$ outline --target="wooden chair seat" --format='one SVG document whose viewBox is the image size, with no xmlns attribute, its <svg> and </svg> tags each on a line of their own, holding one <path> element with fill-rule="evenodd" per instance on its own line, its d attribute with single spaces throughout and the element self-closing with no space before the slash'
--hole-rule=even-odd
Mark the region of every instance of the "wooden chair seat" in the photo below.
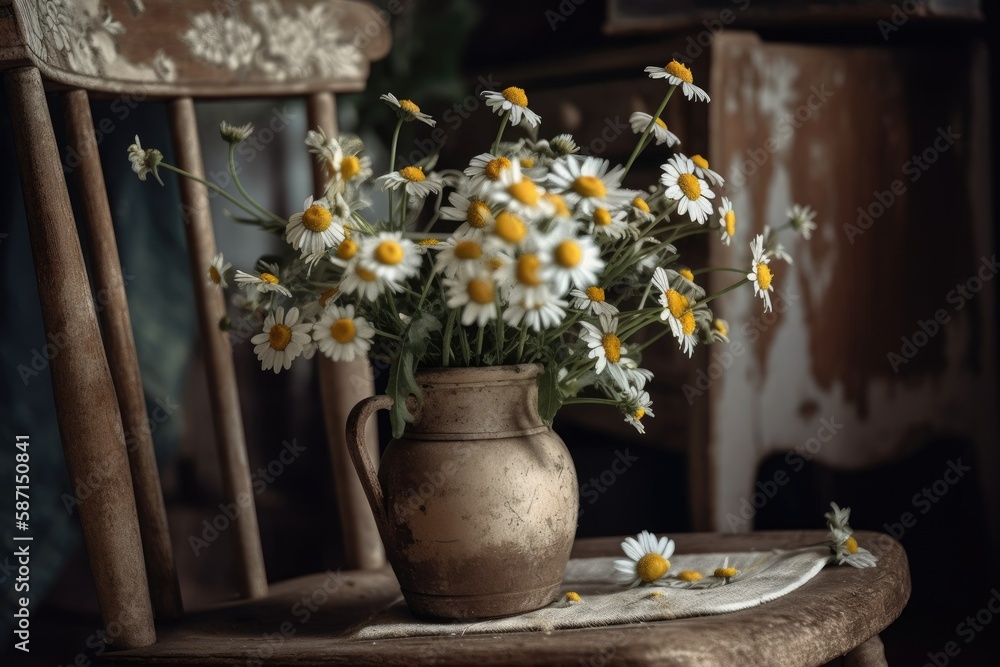
<svg viewBox="0 0 1000 667">
<path fill-rule="evenodd" d="M 390 569 L 315 574 L 273 585 L 267 597 L 230 604 L 187 616 L 182 624 L 160 628 L 156 645 L 103 655 L 107 665 L 383 665 L 554 665 L 609 664 L 650 665 L 820 665 L 845 654 L 858 665 L 885 665 L 877 635 L 899 615 L 911 593 L 907 557 L 899 544 L 884 534 L 858 531 L 858 540 L 880 558 L 877 568 L 860 570 L 847 566 L 828 566 L 804 586 L 781 598 L 758 607 L 723 615 L 599 628 L 537 632 L 359 641 L 347 639 L 344 635 L 401 596 Z M 796 547 L 823 540 L 824 531 L 775 532 L 732 535 L 700 533 L 676 535 L 677 553 L 703 553 Z M 620 553 L 620 537 L 578 540 L 573 557 L 611 556 Z M 315 612 L 305 604 L 313 599 Z"/>
</svg>

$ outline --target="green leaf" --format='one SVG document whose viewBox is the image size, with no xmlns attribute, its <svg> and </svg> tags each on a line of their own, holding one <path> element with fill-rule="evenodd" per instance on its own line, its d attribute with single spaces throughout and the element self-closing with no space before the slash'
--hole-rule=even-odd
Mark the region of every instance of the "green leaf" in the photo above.
<svg viewBox="0 0 1000 667">
<path fill-rule="evenodd" d="M 538 404 L 539 414 L 545 423 L 550 425 L 562 403 L 562 396 L 558 384 L 558 376 L 559 368 L 555 364 L 547 363 L 539 379 L 538 388 Z"/>
<path fill-rule="evenodd" d="M 393 405 L 390 411 L 390 421 L 394 438 L 402 437 L 406 423 L 413 423 L 414 417 L 407 405 L 408 398 L 413 395 L 418 401 L 422 400 L 422 395 L 415 377 L 416 368 L 422 360 L 433 333 L 441 329 L 441 323 L 438 319 L 426 312 L 420 312 L 415 315 L 404 333 L 401 347 L 391 362 L 386 392 L 393 400 Z"/>
</svg>

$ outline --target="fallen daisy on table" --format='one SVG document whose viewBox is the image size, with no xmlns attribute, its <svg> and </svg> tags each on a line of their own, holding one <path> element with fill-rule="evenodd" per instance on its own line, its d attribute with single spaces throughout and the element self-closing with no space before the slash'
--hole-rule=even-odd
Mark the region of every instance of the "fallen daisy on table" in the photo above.
<svg viewBox="0 0 1000 667">
<path fill-rule="evenodd" d="M 655 535 L 644 530 L 635 538 L 629 537 L 620 545 L 628 558 L 616 560 L 614 564 L 617 578 L 622 583 L 634 587 L 644 583 L 649 584 L 658 583 L 666 575 L 670 568 L 670 563 L 668 559 L 672 556 L 675 548 L 674 542 L 665 536 L 657 539 Z"/>
<path fill-rule="evenodd" d="M 837 565 L 847 564 L 857 568 L 864 568 L 875 567 L 877 563 L 877 557 L 869 551 L 859 546 L 853 534 L 853 530 L 848 523 L 851 512 L 850 508 L 840 508 L 835 502 L 831 502 L 832 511 L 824 515 L 830 532 L 828 536 L 830 548 L 833 554 L 832 559 Z"/>
</svg>

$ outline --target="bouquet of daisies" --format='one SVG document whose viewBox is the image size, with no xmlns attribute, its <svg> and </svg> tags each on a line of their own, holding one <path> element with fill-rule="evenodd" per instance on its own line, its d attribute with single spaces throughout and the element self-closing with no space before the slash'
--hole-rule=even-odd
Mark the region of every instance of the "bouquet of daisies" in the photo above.
<svg viewBox="0 0 1000 667">
<path fill-rule="evenodd" d="M 627 164 L 612 167 L 607 160 L 583 155 L 570 134 L 543 140 L 503 141 L 507 126 L 539 127 L 541 118 L 529 108 L 525 91 L 516 87 L 483 93 L 488 107 L 499 116 L 499 129 L 488 152 L 474 156 L 464 171 L 434 170 L 434 156 L 418 164 L 396 165 L 396 145 L 403 122 L 436 123 L 412 101 L 387 94 L 380 97 L 397 115 L 388 173 L 372 180 L 371 161 L 360 142 L 309 131 L 305 144 L 325 170 L 326 188 L 286 220 L 257 203 L 240 184 L 233 159 L 233 148 L 252 133 L 252 126 L 221 125 L 222 138 L 229 143 L 231 175 L 236 195 L 202 180 L 239 209 L 238 217 L 279 235 L 290 247 L 287 261 L 259 262 L 252 272 L 236 271 L 219 254 L 207 268 L 210 281 L 224 290 L 235 282 L 238 305 L 260 324 L 252 343 L 264 370 L 287 370 L 294 359 L 320 353 L 336 361 L 378 355 L 390 361 L 388 392 L 395 400 L 391 416 L 396 437 L 412 417 L 405 400 L 420 393 L 413 375 L 418 368 L 536 363 L 545 366 L 540 385 L 540 414 L 549 421 L 563 403 L 584 402 L 614 405 L 638 431 L 653 412 L 646 386 L 653 374 L 641 366 L 642 351 L 662 336 L 672 336 L 681 352 L 690 356 L 698 343 L 727 342 L 728 324 L 714 317 L 709 304 L 722 294 L 747 284 L 770 310 L 774 258 L 791 261 L 771 229 L 752 239 L 750 267 L 684 267 L 674 244 L 685 237 L 712 233 L 728 245 L 736 234 L 736 214 L 729 199 L 718 195 L 725 182 L 703 157 L 676 152 L 664 158 L 659 183 L 637 191 L 623 186 L 630 168 L 643 149 L 670 150 L 681 142 L 660 117 L 678 87 L 689 101 L 710 101 L 687 67 L 675 61 L 645 71 L 667 85 L 656 114 L 633 113 L 629 121 L 638 141 Z M 166 163 L 155 149 L 142 149 L 138 137 L 128 154 L 140 179 L 163 168 L 194 177 Z M 732 286 L 708 295 L 698 277 L 718 270 L 740 274 Z M 814 226 L 810 209 L 794 207 L 785 226 L 808 238 Z M 367 197 L 379 190 L 388 197 L 388 219 L 366 218 Z"/>
</svg>

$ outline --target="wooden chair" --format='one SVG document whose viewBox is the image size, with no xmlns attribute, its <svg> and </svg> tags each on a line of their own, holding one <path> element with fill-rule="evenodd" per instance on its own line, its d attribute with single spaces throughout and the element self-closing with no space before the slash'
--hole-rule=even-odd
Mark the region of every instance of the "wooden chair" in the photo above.
<svg viewBox="0 0 1000 667">
<path fill-rule="evenodd" d="M 51 365 L 58 419 L 71 480 L 102 479 L 79 510 L 104 622 L 123 629 L 116 647 L 139 647 L 155 642 L 153 614 L 162 619 L 178 619 L 183 610 L 144 400 L 121 270 L 89 102 L 90 93 L 169 100 L 170 127 L 179 167 L 204 178 L 194 107 L 194 98 L 308 96 L 309 125 L 336 134 L 334 93 L 364 89 L 369 62 L 386 55 L 391 41 L 387 18 L 363 2 L 233 3 L 187 0 L 162 4 L 120 0 L 103 3 L 52 3 L 41 0 L 0 1 L 0 62 L 8 92 L 45 328 L 49 332 L 73 332 Z M 232 525 L 240 592 L 246 598 L 264 597 L 268 593 L 230 344 L 217 325 L 226 310 L 222 294 L 208 287 L 203 275 L 216 250 L 206 188 L 191 181 L 181 180 L 182 207 L 226 501 L 244 509 Z M 344 445 L 346 415 L 360 397 L 374 392 L 367 363 L 338 364 L 320 359 L 320 381 L 349 567 L 376 568 L 384 564 L 384 554 L 367 504 Z M 95 284 L 108 303 L 101 311 L 100 329 L 52 125 L 46 110 L 45 88 L 61 91 L 70 146 L 80 158 L 79 189 L 93 263 Z M 378 448 L 374 428 L 369 434 L 369 446 Z M 138 441 L 126 450 L 126 433 Z"/>
<path fill-rule="evenodd" d="M 197 176 L 204 173 L 194 120 L 194 97 L 308 94 L 310 123 L 335 131 L 333 92 L 362 89 L 368 61 L 384 55 L 390 42 L 381 17 L 361 3 L 337 0 L 275 15 L 275 4 L 228 5 L 187 0 L 165 3 L 118 2 L 80 6 L 34 0 L 0 4 L 0 58 L 9 95 L 46 330 L 76 332 L 51 365 L 56 402 L 70 479 L 84 479 L 99 470 L 104 481 L 79 509 L 105 626 L 118 628 L 112 649 L 99 659 L 110 664 L 206 664 L 498 665 L 645 664 L 750 664 L 816 665 L 846 653 L 850 665 L 885 665 L 877 634 L 899 614 L 910 593 L 906 555 L 893 539 L 868 533 L 859 536 L 881 559 L 880 567 L 865 571 L 826 569 L 806 586 L 768 605 L 722 616 L 619 627 L 515 635 L 402 639 L 374 643 L 351 641 L 344 633 L 399 597 L 398 584 L 383 563 L 378 537 L 340 440 L 347 411 L 359 394 L 342 380 L 365 373 L 365 363 L 348 369 L 323 362 L 320 371 L 341 504 L 353 571 L 304 577 L 268 587 L 263 565 L 229 346 L 216 325 L 225 308 L 220 294 L 206 288 L 203 273 L 215 251 L 205 188 L 182 181 L 185 221 L 227 499 L 246 508 L 236 522 L 237 563 L 244 600 L 195 615 L 183 613 L 151 442 L 148 438 L 126 452 L 124 433 L 141 433 L 146 419 L 121 274 L 88 101 L 90 93 L 115 95 L 141 90 L 144 95 L 168 99 L 178 165 Z M 45 86 L 63 91 L 70 142 L 80 158 L 81 196 L 94 262 L 95 283 L 111 300 L 98 323 L 50 118 L 46 113 Z M 338 68 L 325 61 L 279 59 L 266 37 L 298 16 L 301 30 L 335 26 L 364 43 L 359 52 L 343 45 L 352 66 Z M 697 534 L 678 537 L 680 551 L 702 552 L 793 547 L 822 539 L 819 532 L 727 536 Z M 616 554 L 619 539 L 580 541 L 576 557 Z M 227 37 L 224 50 L 197 32 L 210 28 Z M 308 618 L 294 611 L 303 598 L 315 603 Z M 330 11 L 333 22 L 318 21 L 311 12 Z"/>
</svg>

